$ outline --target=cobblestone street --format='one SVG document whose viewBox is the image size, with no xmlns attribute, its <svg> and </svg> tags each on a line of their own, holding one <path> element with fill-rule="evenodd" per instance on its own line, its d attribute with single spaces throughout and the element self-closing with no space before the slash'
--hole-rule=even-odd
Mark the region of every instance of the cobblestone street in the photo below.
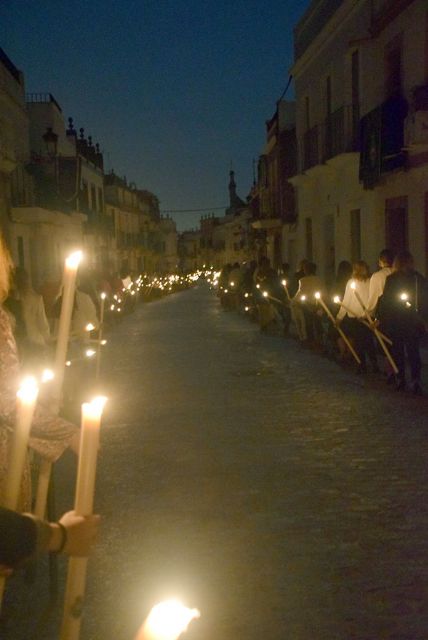
<svg viewBox="0 0 428 640">
<path fill-rule="evenodd" d="M 81 640 L 130 640 L 150 607 L 166 596 L 176 595 L 203 615 L 185 636 L 191 640 L 420 640 L 428 639 L 428 440 L 427 399 L 402 396 L 390 391 L 378 377 L 361 378 L 316 355 L 302 350 L 293 340 L 261 335 L 257 327 L 236 314 L 223 312 L 214 294 L 204 285 L 139 308 L 111 334 L 103 363 L 109 399 L 100 452 L 96 507 L 103 516 L 102 536 L 90 564 L 87 604 Z M 70 508 L 74 473 L 71 457 L 57 465 L 59 508 Z M 16 631 L 9 638 L 33 638 L 28 632 Z M 33 598 L 35 587 L 24 589 L 25 599 Z M 48 628 L 59 628 L 55 615 Z"/>
</svg>

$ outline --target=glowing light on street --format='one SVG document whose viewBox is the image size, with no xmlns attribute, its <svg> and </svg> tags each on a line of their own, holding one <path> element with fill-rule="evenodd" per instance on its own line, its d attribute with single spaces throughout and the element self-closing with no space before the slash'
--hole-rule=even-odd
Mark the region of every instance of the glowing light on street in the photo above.
<svg viewBox="0 0 428 640">
<path fill-rule="evenodd" d="M 186 631 L 191 621 L 200 617 L 200 612 L 196 609 L 190 609 L 186 607 L 177 600 L 170 600 L 155 605 L 150 612 L 136 640 L 177 640 L 182 633 Z"/>
<path fill-rule="evenodd" d="M 42 383 L 45 383 L 50 381 L 53 380 L 54 376 L 54 372 L 52 370 L 48 369 L 44 369 L 42 373 L 41 379 Z"/>
</svg>

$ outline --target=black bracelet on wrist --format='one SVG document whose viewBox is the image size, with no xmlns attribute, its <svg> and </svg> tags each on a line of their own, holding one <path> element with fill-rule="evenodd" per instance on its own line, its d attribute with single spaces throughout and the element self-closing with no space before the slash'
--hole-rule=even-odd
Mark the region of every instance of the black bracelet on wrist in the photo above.
<svg viewBox="0 0 428 640">
<path fill-rule="evenodd" d="M 59 548 L 54 552 L 56 553 L 61 553 L 64 549 L 66 545 L 67 541 L 67 531 L 65 527 L 61 522 L 60 522 L 55 523 L 59 526 L 61 533 L 62 536 L 61 541 Z"/>
</svg>

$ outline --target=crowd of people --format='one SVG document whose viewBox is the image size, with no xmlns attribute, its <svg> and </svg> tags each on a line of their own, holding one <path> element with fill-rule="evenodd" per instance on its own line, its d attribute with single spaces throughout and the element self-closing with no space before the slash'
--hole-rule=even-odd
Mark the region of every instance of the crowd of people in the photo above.
<svg viewBox="0 0 428 640">
<path fill-rule="evenodd" d="M 61 416 L 52 410 L 52 399 L 47 388 L 40 392 L 30 432 L 29 449 L 22 480 L 19 502 L 19 513 L 0 507 L 0 573 L 7 574 L 41 551 L 64 552 L 70 555 L 86 555 L 97 533 L 99 518 L 95 516 L 82 518 L 72 511 L 64 514 L 59 521 L 49 522 L 36 518 L 31 514 L 33 507 L 32 479 L 37 475 L 37 460 L 57 461 L 67 449 L 78 456 L 80 444 L 80 429 L 64 417 L 67 413 L 67 399 L 78 409 L 88 390 L 86 373 L 91 361 L 82 355 L 90 344 L 98 341 L 97 334 L 102 322 L 105 328 L 113 325 L 122 316 L 134 310 L 137 300 L 149 301 L 191 286 L 195 280 L 193 274 L 132 274 L 126 268 L 117 274 L 107 271 L 103 275 L 83 268 L 79 268 L 73 307 L 68 357 L 71 357 L 64 382 Z M 8 469 L 8 458 L 16 420 L 16 395 L 24 370 L 36 375 L 53 362 L 62 298 L 62 274 L 49 273 L 37 291 L 32 286 L 28 274 L 23 268 L 14 266 L 5 243 L 0 234 L 0 506 L 3 502 Z M 104 311 L 101 319 L 101 293 L 104 299 Z M 73 387 L 79 385 L 78 391 Z"/>
<path fill-rule="evenodd" d="M 317 274 L 317 266 L 311 261 L 303 258 L 296 273 L 291 273 L 290 265 L 285 263 L 276 271 L 265 255 L 257 262 L 226 264 L 219 273 L 217 284 L 219 298 L 224 309 L 242 311 L 258 322 L 262 332 L 280 331 L 287 335 L 294 335 L 302 346 L 326 355 L 344 364 L 357 361 L 356 371 L 360 374 L 382 373 L 389 384 L 399 391 L 405 390 L 409 383 L 412 393 L 422 395 L 420 344 L 428 332 L 428 281 L 415 269 L 412 255 L 407 250 L 394 254 L 386 248 L 379 254 L 377 270 L 371 273 L 368 264 L 361 259 L 353 263 L 344 260 L 339 264 L 334 282 L 329 287 Z M 405 378 L 409 368 L 410 380 Z"/>
</svg>

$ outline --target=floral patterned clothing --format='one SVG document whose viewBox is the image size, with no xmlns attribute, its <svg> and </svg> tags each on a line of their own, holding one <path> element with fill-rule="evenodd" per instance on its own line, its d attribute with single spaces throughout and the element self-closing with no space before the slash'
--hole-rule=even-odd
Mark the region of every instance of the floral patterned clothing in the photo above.
<svg viewBox="0 0 428 640">
<path fill-rule="evenodd" d="M 13 335 L 8 314 L 0 306 L 0 498 L 1 498 L 7 474 L 8 451 L 11 441 L 11 437 L 16 421 L 16 394 L 19 382 L 20 370 L 16 345 Z M 78 429 L 73 425 L 53 414 L 39 402 L 36 407 L 30 434 L 29 447 L 51 462 L 55 462 L 69 446 Z M 29 465 L 27 460 L 23 481 L 20 509 L 31 511 L 31 491 Z"/>
</svg>

